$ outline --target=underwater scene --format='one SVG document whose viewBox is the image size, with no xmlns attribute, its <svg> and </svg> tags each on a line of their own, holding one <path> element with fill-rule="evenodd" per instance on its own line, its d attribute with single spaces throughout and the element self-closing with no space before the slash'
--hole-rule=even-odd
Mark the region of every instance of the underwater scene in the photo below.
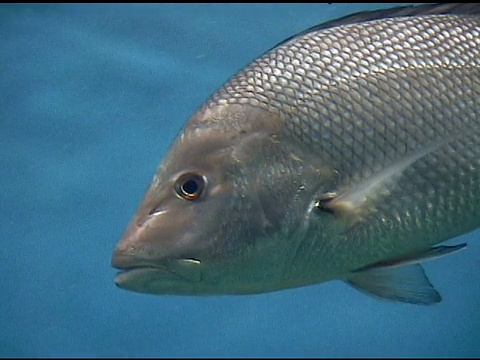
<svg viewBox="0 0 480 360">
<path fill-rule="evenodd" d="M 415 151 L 353 183 L 310 197 L 296 194 L 294 199 L 309 198 L 305 213 L 298 214 L 299 228 L 269 215 L 268 209 L 287 218 L 293 212 L 293 201 L 259 195 L 259 206 L 227 199 L 232 187 L 217 186 L 215 178 L 183 171 L 183 163 L 194 169 L 192 158 L 209 159 L 208 146 L 240 135 L 239 147 L 230 142 L 215 154 L 233 153 L 237 170 L 260 177 L 251 159 L 268 146 L 244 145 L 245 139 L 257 139 L 264 130 L 248 135 L 260 120 L 246 130 L 234 121 L 208 117 L 212 108 L 200 108 L 216 90 L 245 66 L 281 42 L 316 25 L 352 14 L 410 4 L 323 3 L 307 4 L 0 4 L 0 209 L 2 216 L 0 231 L 0 357 L 480 357 L 480 231 L 478 227 L 478 181 L 462 184 L 464 172 L 459 172 L 449 203 L 459 217 L 447 229 L 456 228 L 461 235 L 402 257 L 391 255 L 344 273 L 336 268 L 352 262 L 350 254 L 367 257 L 371 252 L 333 245 L 336 270 L 319 280 L 307 270 L 316 267 L 311 251 L 304 267 L 299 259 L 290 269 L 281 254 L 290 254 L 289 242 L 277 243 L 279 233 L 295 234 L 294 239 L 311 239 L 316 228 L 331 245 L 336 237 L 365 222 L 377 193 L 394 191 L 397 178 L 446 144 L 472 156 L 478 152 L 478 136 L 472 131 Z M 244 262 L 228 256 L 241 253 L 258 239 L 250 224 L 260 224 L 262 237 L 272 239 L 266 254 Z M 313 150 L 289 158 L 294 164 L 316 162 Z M 190 136 L 177 137 L 195 112 L 200 112 Z M 217 127 L 216 138 L 199 140 L 194 136 L 208 127 Z M 269 279 L 282 269 L 280 285 L 266 285 Z M 170 153 L 171 145 L 192 140 L 195 145 L 185 150 L 179 145 Z M 459 160 L 466 170 L 477 171 L 480 165 L 474 157 L 471 166 Z M 319 250 L 319 268 L 333 256 Z M 220 155 L 208 165 L 217 170 L 223 166 Z M 404 242 L 423 240 L 414 229 Z M 160 239 L 172 233 L 171 241 L 159 251 Z M 247 176 L 244 186 L 243 200 L 252 193 Z M 470 198 L 461 195 L 461 190 L 476 185 Z M 240 80 L 227 94 L 249 86 Z M 441 224 L 425 236 L 442 236 Z M 203 196 L 221 196 L 210 206 Z M 394 287 L 400 273 L 406 288 Z M 165 225 L 158 225 L 158 218 L 170 214 Z M 269 126 L 275 127 L 270 118 L 257 116 Z M 394 202 L 382 204 L 383 209 L 395 208 Z M 167 259 L 157 259 L 159 253 L 170 254 Z M 158 166 L 164 158 L 169 159 L 163 169 Z M 271 183 L 266 193 L 278 191 Z M 250 107 L 244 114 L 258 114 Z M 464 88 L 460 93 L 470 94 L 472 89 Z M 228 131 L 239 125 L 234 135 Z M 310 174 L 302 164 L 302 174 Z"/>
</svg>

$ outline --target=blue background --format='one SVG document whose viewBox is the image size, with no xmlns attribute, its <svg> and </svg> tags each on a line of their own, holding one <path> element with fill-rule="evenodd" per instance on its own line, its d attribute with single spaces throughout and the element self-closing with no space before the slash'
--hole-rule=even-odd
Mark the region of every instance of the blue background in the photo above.
<svg viewBox="0 0 480 360">
<path fill-rule="evenodd" d="M 367 296 L 337 281 L 315 286 L 252 296 L 188 297 L 137 294 L 115 288 L 113 281 L 115 271 L 110 265 L 112 251 L 133 214 L 161 158 L 186 120 L 220 84 L 251 60 L 285 38 L 318 23 L 356 11 L 382 7 L 374 4 L 254 5 L 1 5 L 0 15 L 0 356 L 170 356 L 480 356 L 480 236 L 478 231 L 451 242 L 469 242 L 469 247 L 460 253 L 424 264 L 426 271 L 444 299 L 440 304 L 428 307 L 380 301 Z"/>
</svg>

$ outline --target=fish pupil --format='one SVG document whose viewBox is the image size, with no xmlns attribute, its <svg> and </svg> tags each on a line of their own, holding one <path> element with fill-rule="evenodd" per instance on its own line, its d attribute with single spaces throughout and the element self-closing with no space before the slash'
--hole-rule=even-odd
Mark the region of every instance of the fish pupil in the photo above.
<svg viewBox="0 0 480 360">
<path fill-rule="evenodd" d="M 182 190 L 185 194 L 192 195 L 197 193 L 199 189 L 199 184 L 193 179 L 189 179 L 191 180 L 187 180 L 182 186 Z"/>
</svg>

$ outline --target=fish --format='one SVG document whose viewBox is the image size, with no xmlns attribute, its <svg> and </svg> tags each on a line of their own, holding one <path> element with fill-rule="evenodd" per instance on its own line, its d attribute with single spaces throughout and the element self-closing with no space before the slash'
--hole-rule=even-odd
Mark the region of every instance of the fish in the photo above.
<svg viewBox="0 0 480 360">
<path fill-rule="evenodd" d="M 273 292 L 339 280 L 375 298 L 421 305 L 437 304 L 442 298 L 423 270 L 422 263 L 461 251 L 467 244 L 445 245 L 446 241 L 480 228 L 480 4 L 427 4 L 356 13 L 312 27 L 283 41 L 252 61 L 223 84 L 202 104 L 183 127 L 160 164 L 134 216 L 114 250 L 111 263 L 118 271 L 114 282 L 119 288 L 140 293 L 163 295 L 243 295 Z"/>
</svg>

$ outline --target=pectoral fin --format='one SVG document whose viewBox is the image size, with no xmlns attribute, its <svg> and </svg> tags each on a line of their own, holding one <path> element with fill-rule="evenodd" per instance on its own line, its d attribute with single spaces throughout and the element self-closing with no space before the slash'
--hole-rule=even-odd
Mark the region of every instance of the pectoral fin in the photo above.
<svg viewBox="0 0 480 360">
<path fill-rule="evenodd" d="M 397 159 L 379 171 L 368 176 L 358 183 L 350 185 L 350 188 L 340 189 L 319 195 L 315 203 L 315 208 L 338 215 L 346 220 L 349 226 L 363 220 L 364 216 L 374 210 L 378 199 L 385 198 L 396 184 L 404 170 L 423 157 L 433 152 L 456 137 L 452 135 L 406 154 L 401 158 Z"/>
<path fill-rule="evenodd" d="M 454 246 L 440 246 L 431 248 L 425 252 L 387 261 L 381 262 L 353 272 L 346 282 L 352 286 L 375 297 L 389 300 L 406 302 L 415 304 L 430 305 L 441 301 L 441 297 L 430 282 L 419 262 L 434 259 L 457 251 L 466 247 L 466 243 Z"/>
</svg>

